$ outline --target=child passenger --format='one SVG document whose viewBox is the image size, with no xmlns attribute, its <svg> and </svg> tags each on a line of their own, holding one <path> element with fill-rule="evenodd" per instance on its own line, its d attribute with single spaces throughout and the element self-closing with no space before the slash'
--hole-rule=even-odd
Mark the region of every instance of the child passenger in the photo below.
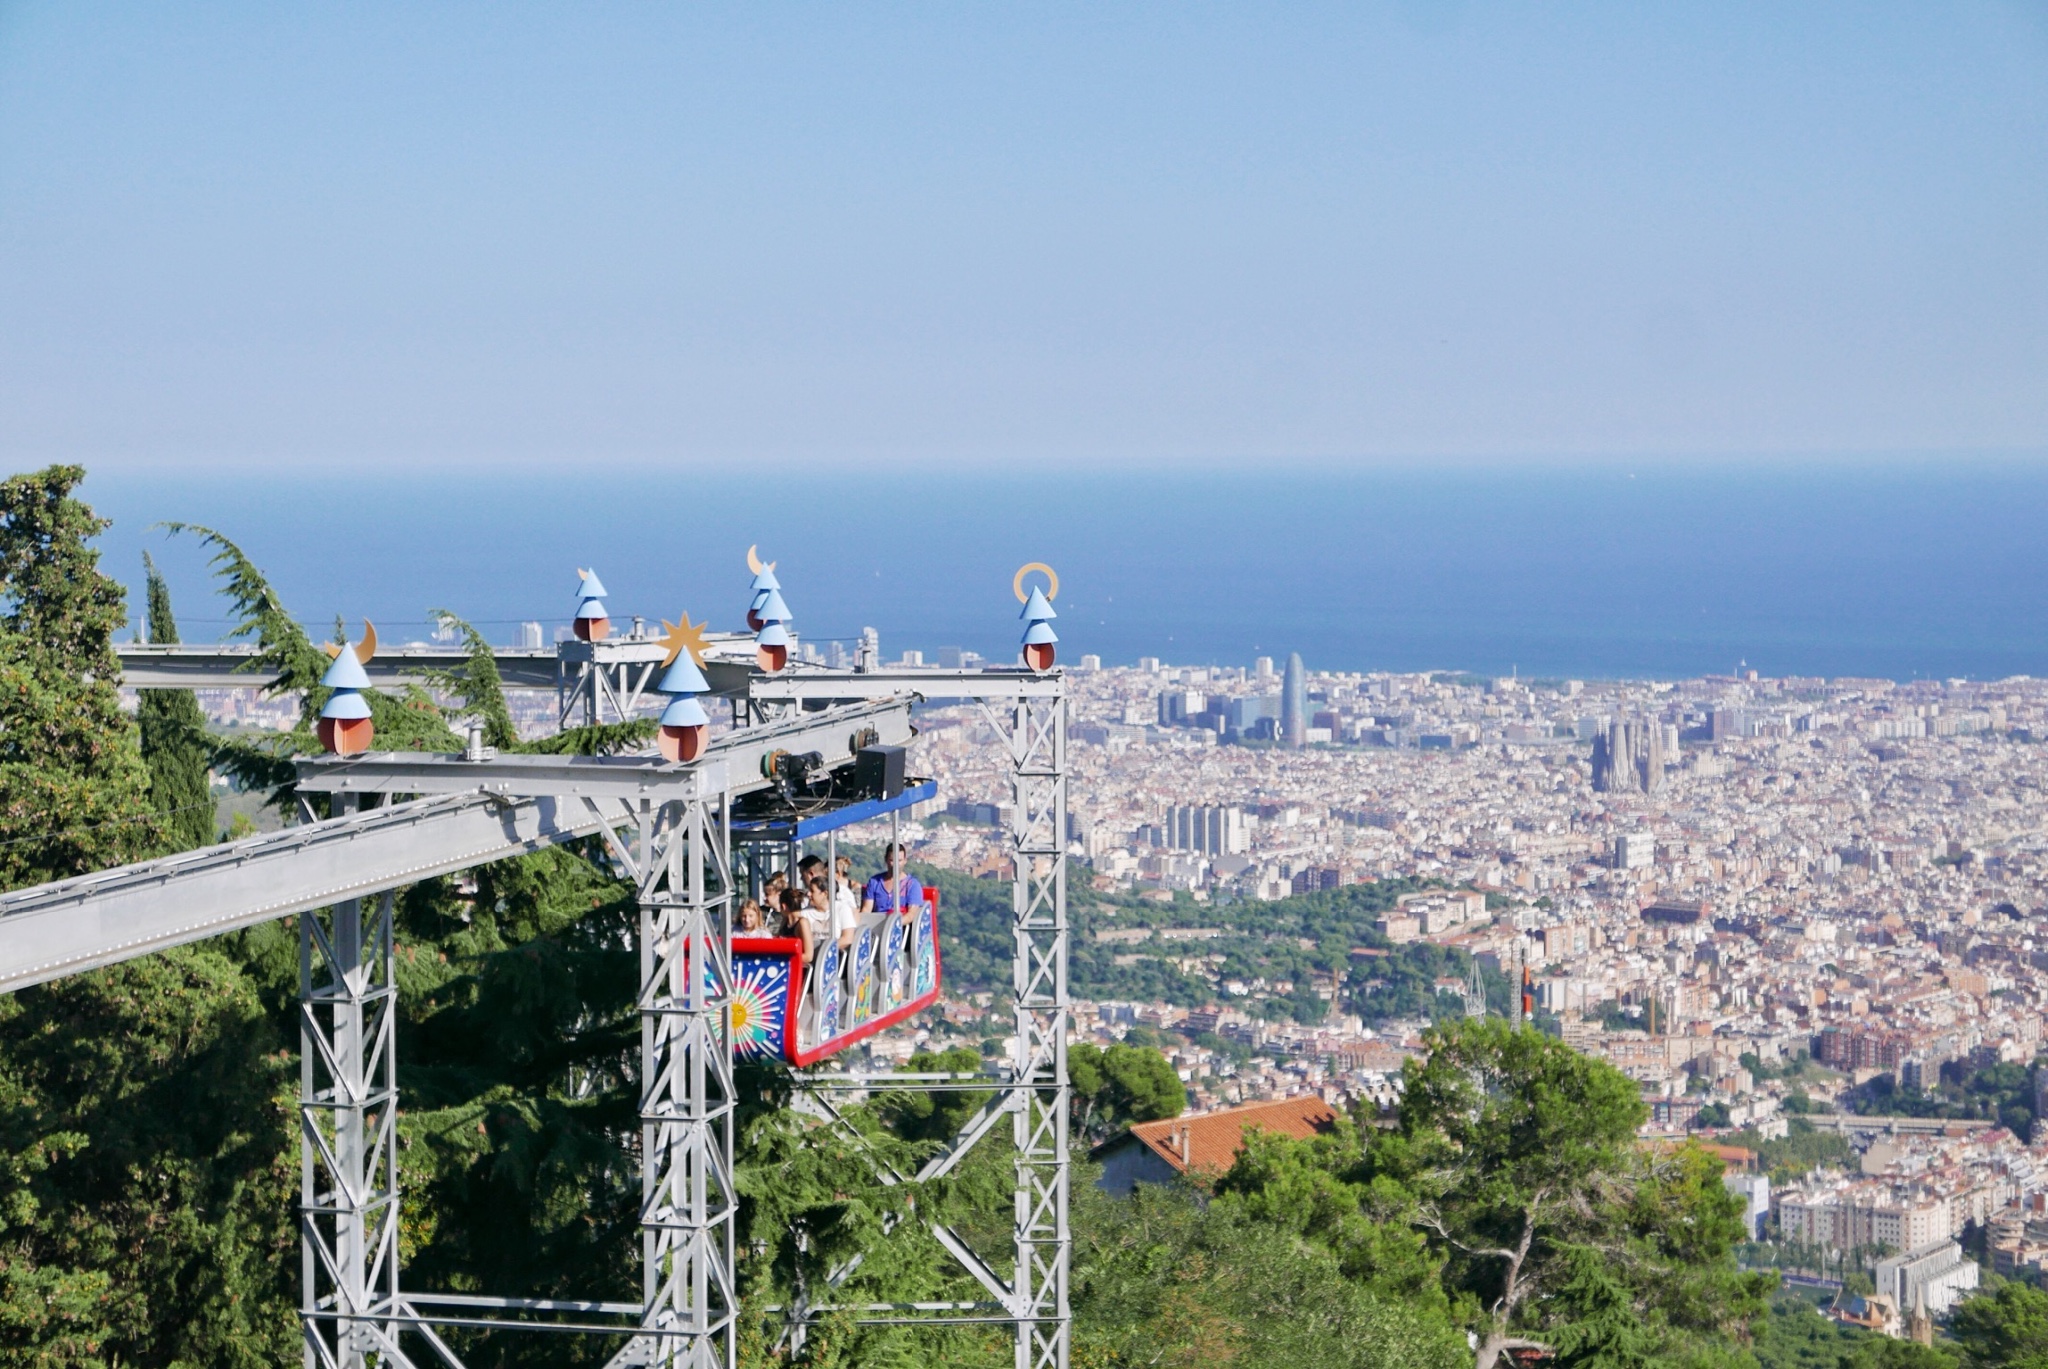
<svg viewBox="0 0 2048 1369">
<path fill-rule="evenodd" d="M 810 883 L 801 901 L 793 906 L 790 916 L 790 934 L 800 936 L 804 943 L 804 954 L 807 961 L 816 955 L 829 932 L 830 915 L 828 898 L 822 879 Z M 796 895 L 793 889 L 790 896 L 795 899 Z"/>
<path fill-rule="evenodd" d="M 755 936 L 765 935 L 766 929 L 760 902 L 750 898 L 742 902 L 739 909 L 735 933 L 740 935 Z"/>
</svg>

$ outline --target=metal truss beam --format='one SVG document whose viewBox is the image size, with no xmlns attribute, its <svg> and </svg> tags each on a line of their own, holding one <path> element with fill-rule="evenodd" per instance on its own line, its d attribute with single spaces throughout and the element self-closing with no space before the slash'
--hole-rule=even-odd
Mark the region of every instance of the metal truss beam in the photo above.
<svg viewBox="0 0 2048 1369">
<path fill-rule="evenodd" d="M 909 701 L 893 698 L 791 716 L 777 723 L 730 732 L 714 738 L 699 760 L 684 765 L 649 755 L 597 757 L 518 754 L 473 761 L 457 753 L 371 752 L 352 757 L 303 757 L 298 762 L 298 788 L 308 792 L 421 794 L 483 791 L 524 797 L 549 796 L 656 803 L 697 800 L 767 787 L 762 765 L 775 751 L 820 752 L 828 769 L 852 763 L 855 739 L 871 729 L 880 741 L 901 745 L 913 737 Z"/>
<path fill-rule="evenodd" d="M 607 822 L 588 803 L 552 798 L 514 800 L 471 792 L 408 802 L 0 895 L 0 993 L 278 918 L 531 851 L 597 831 Z"/>
<path fill-rule="evenodd" d="M 994 671 L 920 673 L 944 682 L 927 696 L 977 699 L 1009 752 L 1015 815 L 1012 824 L 1015 1024 L 1007 1078 L 988 1080 L 954 1074 L 828 1071 L 795 1081 L 825 1118 L 846 1125 L 830 1095 L 858 1090 L 979 1088 L 994 1094 L 951 1143 L 921 1166 L 913 1181 L 929 1182 L 949 1172 L 1007 1116 L 1011 1119 L 1015 1159 L 1012 1274 L 1006 1279 L 943 1224 L 929 1225 L 933 1236 L 997 1303 L 1002 1315 L 953 1318 L 862 1317 L 862 1324 L 997 1323 L 1014 1328 L 1016 1369 L 1068 1369 L 1070 1356 L 1069 1081 L 1066 1051 L 1070 1013 L 1065 853 L 1067 824 L 1066 696 L 1063 676 Z M 880 694 L 898 692 L 909 671 L 890 676 L 834 676 L 819 682 L 825 693 L 805 694 L 800 676 L 754 683 L 790 701 L 842 697 L 830 691 L 866 681 Z M 825 1308 L 802 1300 L 787 1311 L 786 1343 L 801 1344 L 804 1324 Z M 832 1273 L 827 1287 L 841 1286 L 862 1264 L 858 1254 Z M 885 1184 L 904 1182 L 904 1177 L 877 1160 L 876 1175 Z"/>
<path fill-rule="evenodd" d="M 858 673 L 829 671 L 797 664 L 777 676 L 756 675 L 747 685 L 748 696 L 754 701 L 812 703 L 913 696 L 926 702 L 1063 698 L 1066 692 L 1063 672 L 1055 671 L 1040 674 L 1019 667 L 971 670 L 911 669 Z"/>
</svg>

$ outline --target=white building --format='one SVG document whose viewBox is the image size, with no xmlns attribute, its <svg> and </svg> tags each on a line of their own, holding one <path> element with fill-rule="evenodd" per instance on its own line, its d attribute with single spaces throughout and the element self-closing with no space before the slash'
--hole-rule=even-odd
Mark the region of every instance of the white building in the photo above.
<svg viewBox="0 0 2048 1369">
<path fill-rule="evenodd" d="M 1751 1240 L 1763 1239 L 1764 1226 L 1770 1210 L 1770 1186 L 1768 1176 L 1758 1173 L 1729 1172 L 1723 1175 L 1724 1186 L 1729 1190 L 1742 1196 L 1745 1202 L 1744 1223 Z"/>
<path fill-rule="evenodd" d="M 1625 870 L 1647 868 L 1655 862 L 1655 839 L 1650 833 L 1625 833 L 1615 839 L 1613 861 L 1614 868 Z"/>
<path fill-rule="evenodd" d="M 1957 1241 L 1943 1240 L 1878 1262 L 1873 1273 L 1879 1294 L 1895 1297 L 1899 1308 L 1910 1310 L 1923 1298 L 1926 1311 L 1933 1316 L 1945 1315 L 1962 1297 L 1979 1285 L 1979 1265 L 1965 1257 Z"/>
</svg>

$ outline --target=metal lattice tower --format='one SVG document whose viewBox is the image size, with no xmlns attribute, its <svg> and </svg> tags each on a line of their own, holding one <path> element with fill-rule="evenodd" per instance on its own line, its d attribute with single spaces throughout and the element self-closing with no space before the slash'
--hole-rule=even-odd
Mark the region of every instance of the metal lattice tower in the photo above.
<svg viewBox="0 0 2048 1369">
<path fill-rule="evenodd" d="M 376 896 L 372 916 L 363 917 L 363 899 L 343 900 L 324 917 L 312 912 L 300 917 L 300 1137 L 301 1307 L 306 1367 L 364 1364 L 372 1357 L 397 1357 L 399 1191 L 397 1162 L 396 991 L 392 970 L 392 893 Z"/>
<path fill-rule="evenodd" d="M 1066 1053 L 1070 1011 L 1066 887 L 1066 700 L 1063 692 L 1046 699 L 1017 699 L 1008 736 L 1012 767 L 1014 814 L 1013 824 L 1016 1030 L 1012 1049 L 1018 1100 L 1014 1124 L 1017 1156 L 1014 1301 L 1017 1369 L 1066 1369 L 1069 1356 L 1069 1084 Z"/>
</svg>

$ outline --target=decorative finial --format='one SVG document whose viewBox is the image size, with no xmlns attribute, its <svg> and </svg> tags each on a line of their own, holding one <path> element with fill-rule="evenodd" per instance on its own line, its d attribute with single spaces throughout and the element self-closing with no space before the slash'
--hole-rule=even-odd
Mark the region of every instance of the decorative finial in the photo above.
<svg viewBox="0 0 2048 1369">
<path fill-rule="evenodd" d="M 1024 607 L 1019 617 L 1027 622 L 1021 645 L 1023 662 L 1031 669 L 1038 672 L 1049 670 L 1055 662 L 1057 637 L 1049 622 L 1058 615 L 1049 601 L 1058 594 L 1059 584 L 1057 575 L 1049 565 L 1034 561 L 1021 567 L 1013 578 L 1013 591 Z M 1033 572 L 1042 573 L 1048 583 L 1044 589 L 1033 583 L 1026 594 L 1026 578 Z"/>
<path fill-rule="evenodd" d="M 759 560 L 756 546 L 750 546 L 747 555 L 748 566 L 753 573 L 750 589 L 751 598 L 746 620 L 750 631 L 760 632 L 767 623 L 760 612 L 769 594 L 781 588 L 774 574 L 775 562 L 764 563 Z"/>
<path fill-rule="evenodd" d="M 578 607 L 573 622 L 573 629 L 578 639 L 588 642 L 604 640 L 609 634 L 608 612 L 602 600 L 606 592 L 594 570 L 579 569 Z"/>
<path fill-rule="evenodd" d="M 662 755 L 671 762 L 694 762 L 702 753 L 710 720 L 698 697 L 710 687 L 701 669 L 703 625 L 694 625 L 685 613 L 679 625 L 666 624 L 668 648 L 665 673 L 656 687 L 659 692 L 672 696 L 660 719 L 657 741 Z"/>
<path fill-rule="evenodd" d="M 324 751 L 346 757 L 367 751 L 375 736 L 371 708 L 361 692 L 371 684 L 363 666 L 374 654 L 377 645 L 374 627 L 365 619 L 363 639 L 357 645 L 329 644 L 326 649 L 333 660 L 319 683 L 333 691 L 320 713 L 315 732 Z"/>
<path fill-rule="evenodd" d="M 780 592 L 780 586 L 773 573 L 775 562 L 761 563 L 756 547 L 749 547 L 748 564 L 754 575 L 750 587 L 753 595 L 747 615 L 748 626 L 756 632 L 756 661 L 761 670 L 772 675 L 787 665 L 791 638 L 786 626 L 792 615 Z"/>
</svg>

